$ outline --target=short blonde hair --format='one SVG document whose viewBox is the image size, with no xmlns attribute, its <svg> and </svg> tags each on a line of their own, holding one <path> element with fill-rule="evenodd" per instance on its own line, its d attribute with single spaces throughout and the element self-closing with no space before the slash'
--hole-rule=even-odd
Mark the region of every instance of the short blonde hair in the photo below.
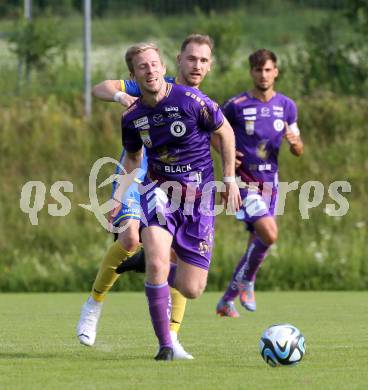
<svg viewBox="0 0 368 390">
<path fill-rule="evenodd" d="M 161 54 L 159 48 L 153 43 L 148 43 L 142 42 L 134 45 L 128 48 L 125 55 L 125 61 L 129 70 L 133 75 L 134 73 L 133 61 L 133 57 L 139 54 L 148 50 L 153 50 L 157 52 L 160 58 L 160 59 L 162 63 Z"/>
</svg>

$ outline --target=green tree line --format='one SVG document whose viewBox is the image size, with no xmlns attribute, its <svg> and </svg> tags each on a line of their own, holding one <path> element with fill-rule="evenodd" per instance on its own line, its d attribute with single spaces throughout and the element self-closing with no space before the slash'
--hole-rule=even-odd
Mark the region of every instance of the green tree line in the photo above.
<svg viewBox="0 0 368 390">
<path fill-rule="evenodd" d="M 299 123 L 305 143 L 305 155 L 297 160 L 284 148 L 280 157 L 280 181 L 298 182 L 298 188 L 288 194 L 285 211 L 279 218 L 280 230 L 279 242 L 273 247 L 257 281 L 258 289 L 368 289 L 368 264 L 365 260 L 365 243 L 367 239 L 367 217 L 364 208 L 368 188 L 366 143 L 368 99 L 366 93 L 366 58 L 363 45 L 358 45 L 346 55 L 353 36 L 363 41 L 366 27 L 365 8 L 356 2 L 357 7 L 348 12 L 336 13 L 306 31 L 303 44 L 296 50 L 280 50 L 281 77 L 276 88 L 297 100 L 299 108 Z M 47 65 L 34 70 L 31 81 L 21 90 L 19 96 L 1 96 L 0 169 L 2 176 L 0 196 L 0 291 L 72 291 L 89 289 L 103 255 L 112 239 L 102 228 L 92 213 L 78 206 L 89 202 L 89 174 L 94 161 L 103 156 L 119 157 L 121 147 L 119 125 L 121 109 L 118 105 L 94 101 L 93 117 L 88 121 L 84 119 L 81 92 L 81 66 L 70 61 L 58 62 L 51 58 Z M 205 19 L 200 11 L 196 16 L 201 22 L 201 32 L 212 34 L 216 39 L 216 63 L 202 90 L 220 103 L 250 86 L 244 52 L 229 51 L 230 40 L 242 26 L 234 22 L 235 30 L 229 30 L 230 37 L 225 37 L 227 19 L 213 11 Z M 220 215 L 217 219 L 217 235 L 208 287 L 212 290 L 222 289 L 229 279 L 235 264 L 244 251 L 247 240 L 243 225 L 236 222 L 232 216 Z M 25 182 L 39 181 L 45 184 L 45 198 L 38 214 L 38 224 L 32 225 L 28 215 L 21 209 L 20 198 Z M 48 206 L 58 204 L 49 190 L 56 181 L 68 181 L 73 183 L 72 191 L 64 194 L 70 201 L 70 212 L 62 217 L 50 217 Z M 345 181 L 351 184 L 351 192 L 341 194 L 348 201 L 349 209 L 343 217 L 332 217 L 325 213 L 329 204 L 339 207 L 327 190 L 334 181 Z M 308 218 L 302 216 L 300 187 L 310 181 L 320 181 L 324 187 L 322 201 L 308 212 Z M 116 289 L 142 289 L 142 277 L 131 274 L 123 276 Z M 348 35 L 336 32 L 349 18 L 355 18 L 355 31 Z M 163 40 L 169 58 L 177 48 L 177 40 Z M 0 82 L 9 87 L 14 73 L 8 69 L 6 78 L 2 76 Z M 174 19 L 167 18 L 161 22 L 161 29 L 171 29 Z M 99 177 L 102 182 L 115 168 L 106 166 Z M 109 198 L 109 188 L 104 188 L 99 195 L 100 203 Z M 96 72 L 93 79 L 101 80 L 103 74 Z M 230 55 L 239 61 L 226 61 Z M 151 22 L 157 20 L 152 16 L 148 16 Z M 337 26 L 335 17 L 342 21 Z"/>
<path fill-rule="evenodd" d="M 245 7 L 266 8 L 270 6 L 286 7 L 285 1 L 273 0 L 232 0 L 231 2 L 223 0 L 188 0 L 184 2 L 179 0 L 137 0 L 133 2 L 126 0 L 92 0 L 92 11 L 94 16 L 102 17 L 108 15 L 119 13 L 124 15 L 128 12 L 149 12 L 160 15 L 166 15 L 189 12 L 197 8 L 205 12 L 213 10 L 224 10 L 236 8 L 241 6 Z M 33 11 L 38 14 L 42 14 L 46 10 L 58 15 L 68 15 L 74 12 L 83 13 L 83 1 L 77 0 L 60 0 L 56 2 L 51 0 L 32 0 Z M 345 7 L 349 4 L 349 0 L 289 0 L 288 3 L 308 7 L 315 7 L 329 9 L 335 9 Z M 24 0 L 3 0 L 0 5 L 0 13 L 3 17 L 8 16 L 15 16 L 23 8 Z"/>
</svg>

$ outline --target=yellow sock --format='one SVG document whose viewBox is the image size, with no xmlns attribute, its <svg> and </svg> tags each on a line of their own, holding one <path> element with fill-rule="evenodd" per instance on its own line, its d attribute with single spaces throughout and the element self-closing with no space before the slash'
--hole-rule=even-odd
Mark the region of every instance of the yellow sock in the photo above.
<svg viewBox="0 0 368 390">
<path fill-rule="evenodd" d="M 170 322 L 170 331 L 174 331 L 178 333 L 184 316 L 187 299 L 177 290 L 173 288 L 170 288 L 170 292 L 172 301 L 172 310 Z"/>
<path fill-rule="evenodd" d="M 94 283 L 92 289 L 91 295 L 97 302 L 101 302 L 104 300 L 107 293 L 111 288 L 119 276 L 115 271 L 116 269 L 121 263 L 123 261 L 134 254 L 136 252 L 129 252 L 125 250 L 122 246 L 119 241 L 115 241 L 108 250 L 100 267 Z"/>
</svg>

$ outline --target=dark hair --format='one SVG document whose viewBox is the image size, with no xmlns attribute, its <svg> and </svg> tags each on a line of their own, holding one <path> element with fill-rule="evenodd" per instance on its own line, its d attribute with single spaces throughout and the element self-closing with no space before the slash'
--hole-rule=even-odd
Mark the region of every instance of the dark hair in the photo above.
<svg viewBox="0 0 368 390">
<path fill-rule="evenodd" d="M 207 35 L 196 34 L 192 34 L 188 36 L 187 36 L 182 43 L 181 48 L 181 52 L 183 52 L 188 44 L 193 42 L 201 45 L 205 44 L 209 46 L 212 52 L 212 50 L 214 46 L 214 44 L 213 40 Z"/>
<path fill-rule="evenodd" d="M 250 55 L 248 59 L 249 60 L 249 64 L 251 69 L 262 66 L 269 60 L 271 60 L 276 66 L 277 64 L 277 58 L 275 54 L 275 53 L 266 49 L 259 49 Z"/>
</svg>

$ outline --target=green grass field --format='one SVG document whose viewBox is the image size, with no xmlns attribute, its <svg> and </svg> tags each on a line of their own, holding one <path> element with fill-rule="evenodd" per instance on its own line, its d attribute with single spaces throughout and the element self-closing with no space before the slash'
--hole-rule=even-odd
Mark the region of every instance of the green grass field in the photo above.
<svg viewBox="0 0 368 390">
<path fill-rule="evenodd" d="M 257 296 L 258 310 L 255 314 L 242 311 L 240 319 L 216 318 L 214 308 L 220 293 L 205 293 L 201 299 L 189 303 L 181 334 L 181 340 L 186 349 L 195 356 L 195 361 L 156 362 L 152 358 L 157 349 L 143 293 L 111 293 L 105 305 L 95 348 L 82 347 L 76 340 L 74 332 L 80 308 L 87 294 L 1 294 L 0 303 L 0 389 L 221 389 L 366 389 L 368 381 L 367 365 L 368 359 L 368 292 L 282 292 L 260 292 Z M 258 352 L 258 340 L 265 327 L 278 322 L 289 322 L 300 328 L 305 335 L 307 354 L 299 366 L 291 368 L 271 368 L 264 363 Z"/>
</svg>

